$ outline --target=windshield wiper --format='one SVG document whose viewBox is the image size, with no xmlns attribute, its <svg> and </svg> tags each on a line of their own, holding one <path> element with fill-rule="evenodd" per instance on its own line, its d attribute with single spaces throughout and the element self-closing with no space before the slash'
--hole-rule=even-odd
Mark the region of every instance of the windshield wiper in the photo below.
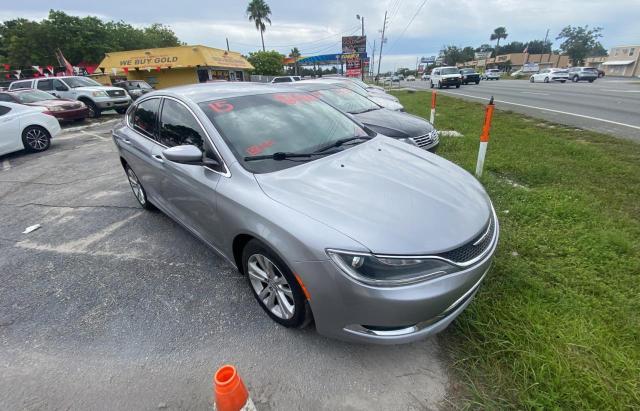
<svg viewBox="0 0 640 411">
<path fill-rule="evenodd" d="M 367 136 L 354 136 L 352 137 L 351 137 L 339 139 L 329 144 L 322 146 L 315 151 L 314 153 L 319 153 L 323 152 L 332 148 L 339 147 L 349 142 L 362 139 L 365 140 L 369 140 L 373 137 Z"/>
<path fill-rule="evenodd" d="M 313 156 L 328 154 L 329 153 L 319 153 L 315 152 L 313 153 L 296 153 L 280 152 L 276 152 L 276 153 L 264 155 L 260 155 L 244 157 L 244 161 L 254 161 L 258 160 L 271 159 L 277 161 L 281 161 L 286 159 L 295 158 L 309 158 Z"/>
</svg>

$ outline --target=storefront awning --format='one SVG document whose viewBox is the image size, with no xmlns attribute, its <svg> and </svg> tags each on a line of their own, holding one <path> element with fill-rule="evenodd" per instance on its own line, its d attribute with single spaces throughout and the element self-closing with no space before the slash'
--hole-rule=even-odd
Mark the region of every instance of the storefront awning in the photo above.
<svg viewBox="0 0 640 411">
<path fill-rule="evenodd" d="M 146 49 L 106 53 L 105 58 L 98 66 L 104 72 L 129 70 L 140 69 L 155 69 L 176 68 L 195 67 L 199 66 L 238 70 L 252 70 L 253 67 L 240 53 L 197 45 L 195 46 L 185 46 L 151 49 Z"/>
<path fill-rule="evenodd" d="M 621 60 L 617 61 L 607 61 L 601 64 L 606 65 L 627 65 L 631 64 L 636 60 Z"/>
</svg>

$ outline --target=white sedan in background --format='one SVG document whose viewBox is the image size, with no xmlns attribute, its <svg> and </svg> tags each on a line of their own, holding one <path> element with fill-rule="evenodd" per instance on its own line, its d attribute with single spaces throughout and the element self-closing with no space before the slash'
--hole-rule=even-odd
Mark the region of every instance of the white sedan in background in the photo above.
<svg viewBox="0 0 640 411">
<path fill-rule="evenodd" d="M 538 73 L 531 75 L 529 81 L 532 83 L 537 82 L 541 82 L 548 83 L 554 81 L 558 81 L 564 84 L 569 78 L 569 74 L 567 70 L 556 68 L 541 69 Z"/>
<path fill-rule="evenodd" d="M 40 152 L 48 149 L 51 143 L 51 139 L 60 133 L 61 128 L 58 121 L 55 117 L 42 113 L 47 109 L 44 107 L 35 107 L 5 102 L 0 103 L 0 155 L 6 154 L 24 149 L 30 152 Z"/>
</svg>

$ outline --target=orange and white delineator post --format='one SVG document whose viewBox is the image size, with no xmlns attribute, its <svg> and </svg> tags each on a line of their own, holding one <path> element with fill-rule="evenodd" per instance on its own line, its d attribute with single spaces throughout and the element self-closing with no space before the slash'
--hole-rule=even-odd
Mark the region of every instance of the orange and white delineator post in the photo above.
<svg viewBox="0 0 640 411">
<path fill-rule="evenodd" d="M 213 383 L 214 393 L 214 410 L 219 411 L 257 411 L 242 380 L 239 376 L 234 366 L 230 365 L 224 365 L 215 372 Z"/>
<path fill-rule="evenodd" d="M 435 119 L 436 100 L 437 94 L 436 90 L 433 90 L 432 92 L 431 107 L 430 118 L 430 122 L 432 125 L 433 127 Z"/>
<path fill-rule="evenodd" d="M 486 155 L 487 148 L 490 135 L 490 131 L 493 113 L 495 108 L 493 95 L 485 110 L 485 117 L 482 132 L 480 138 L 480 143 L 477 162 L 475 175 L 479 178 L 482 175 L 484 163 Z"/>
</svg>

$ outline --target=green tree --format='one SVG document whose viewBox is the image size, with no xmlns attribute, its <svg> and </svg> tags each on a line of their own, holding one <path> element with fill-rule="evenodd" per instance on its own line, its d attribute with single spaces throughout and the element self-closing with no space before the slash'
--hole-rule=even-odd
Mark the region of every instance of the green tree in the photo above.
<svg viewBox="0 0 640 411">
<path fill-rule="evenodd" d="M 606 49 L 598 42 L 592 49 L 589 53 L 588 57 L 599 57 L 608 56 L 608 53 Z"/>
<path fill-rule="evenodd" d="M 301 54 L 298 48 L 294 47 L 291 51 L 289 55 L 289 57 L 294 59 L 294 64 L 295 70 L 294 72 L 297 76 L 299 73 L 298 60 L 301 56 Z"/>
<path fill-rule="evenodd" d="M 595 51 L 604 49 L 598 40 L 601 36 L 602 27 L 597 27 L 591 28 L 587 25 L 583 27 L 579 26 L 574 27 L 569 25 L 562 29 L 556 38 L 558 40 L 563 40 L 560 46 L 560 50 L 564 53 L 568 55 L 571 61 L 572 65 L 577 66 L 583 64 L 585 58 Z"/>
<path fill-rule="evenodd" d="M 552 52 L 551 47 L 551 42 L 549 41 L 546 42 L 542 40 L 533 40 L 529 41 L 527 45 L 529 54 L 546 54 Z"/>
<path fill-rule="evenodd" d="M 463 57 L 462 50 L 456 46 L 450 45 L 445 47 L 441 50 L 441 54 L 443 57 L 443 63 L 449 66 L 453 66 L 460 62 L 463 62 Z"/>
<path fill-rule="evenodd" d="M 270 14 L 271 16 L 271 11 L 269 5 L 263 0 L 251 0 L 247 8 L 246 13 L 250 21 L 254 21 L 257 30 L 260 32 L 263 52 L 265 52 L 264 38 L 263 35 L 264 31 L 266 31 L 265 21 L 271 25 Z"/>
<path fill-rule="evenodd" d="M 254 67 L 254 74 L 267 75 L 281 75 L 283 72 L 284 56 L 276 51 L 258 51 L 249 53 L 248 60 Z"/>
<path fill-rule="evenodd" d="M 506 28 L 502 26 L 495 28 L 493 33 L 489 36 L 491 41 L 496 40 L 496 44 L 495 51 L 496 55 L 500 52 L 499 48 L 499 44 L 501 39 L 505 39 L 508 37 L 508 33 L 506 32 Z"/>
<path fill-rule="evenodd" d="M 465 47 L 461 50 L 461 62 L 463 63 L 469 61 L 474 60 L 475 52 L 474 48 L 469 46 Z"/>
</svg>

